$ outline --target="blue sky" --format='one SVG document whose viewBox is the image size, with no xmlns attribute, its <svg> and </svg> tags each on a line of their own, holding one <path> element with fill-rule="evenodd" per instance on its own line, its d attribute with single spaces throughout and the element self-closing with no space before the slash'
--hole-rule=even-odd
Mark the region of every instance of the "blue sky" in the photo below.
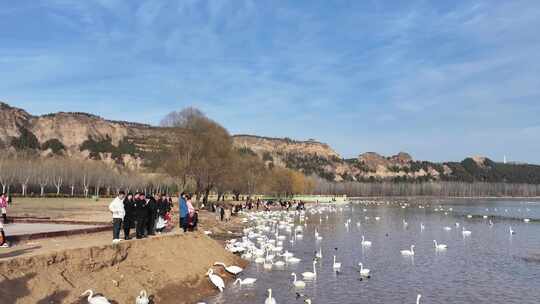
<svg viewBox="0 0 540 304">
<path fill-rule="evenodd" d="M 390 154 L 405 150 L 418 160 L 460 160 L 470 155 L 485 155 L 500 161 L 505 153 L 509 159 L 540 163 L 540 4 L 536 1 L 248 1 L 241 0 L 227 1 L 134 1 L 100 0 L 0 1 L 0 99 L 36 114 L 60 111 L 85 111 L 108 118 L 157 124 L 167 112 L 195 105 L 235 134 L 242 133 L 301 139 L 313 138 L 328 143 L 346 158 L 368 151 Z"/>
</svg>

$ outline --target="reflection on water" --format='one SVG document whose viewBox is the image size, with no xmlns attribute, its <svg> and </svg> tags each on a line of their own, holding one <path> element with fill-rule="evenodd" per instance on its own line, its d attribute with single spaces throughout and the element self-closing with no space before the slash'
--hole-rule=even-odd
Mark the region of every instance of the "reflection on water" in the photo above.
<svg viewBox="0 0 540 304">
<path fill-rule="evenodd" d="M 351 204 L 336 207 L 337 211 L 318 214 L 307 213 L 308 220 L 303 239 L 291 244 L 288 239 L 284 243 L 285 249 L 294 252 L 302 261 L 296 264 L 265 271 L 262 264 L 252 263 L 241 277 L 253 277 L 259 279 L 254 286 L 227 286 L 225 292 L 207 300 L 208 303 L 264 303 L 267 289 L 271 287 L 277 303 L 303 303 L 303 299 L 297 299 L 297 292 L 312 299 L 313 303 L 415 303 L 417 294 L 423 294 L 421 303 L 540 303 L 540 222 L 523 223 L 523 218 L 540 219 L 540 202 L 478 201 L 455 201 L 455 202 L 431 204 L 423 208 L 413 204 L 405 209 L 395 204 L 371 205 Z M 295 290 L 291 274 L 312 271 L 312 261 L 318 249 L 322 249 L 322 258 L 317 265 L 317 280 L 307 281 L 305 289 Z M 371 270 L 371 278 L 361 279 L 358 262 Z M 334 255 L 342 264 L 340 273 L 336 273 L 332 268 Z M 433 240 L 449 245 L 447 250 L 436 250 Z M 400 251 L 409 249 L 414 244 L 415 256 L 403 256 Z M 373 244 L 369 247 L 360 245 L 362 236 Z M 463 228 L 472 232 L 470 236 L 463 236 Z M 322 237 L 319 242 L 315 237 L 315 228 Z M 511 225 L 516 234 L 511 235 L 509 231 Z"/>
</svg>

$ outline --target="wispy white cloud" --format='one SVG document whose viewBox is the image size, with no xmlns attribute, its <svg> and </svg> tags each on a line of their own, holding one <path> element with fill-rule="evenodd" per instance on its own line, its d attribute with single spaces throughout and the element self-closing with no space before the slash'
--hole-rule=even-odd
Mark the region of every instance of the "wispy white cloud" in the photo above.
<svg viewBox="0 0 540 304">
<path fill-rule="evenodd" d="M 132 119 L 155 123 L 169 110 L 195 104 L 236 133 L 257 133 L 263 135 L 314 138 L 334 144 L 345 156 L 355 156 L 359 151 L 376 150 L 388 154 L 407 149 L 422 159 L 459 159 L 469 154 L 490 153 L 497 155 L 507 148 L 488 140 L 493 135 L 521 150 L 523 159 L 539 162 L 537 146 L 515 132 L 535 136 L 536 128 L 527 129 L 540 113 L 540 88 L 536 71 L 540 70 L 540 39 L 535 31 L 540 25 L 540 6 L 534 1 L 416 2 L 315 2 L 215 1 L 192 0 L 180 1 L 84 1 L 50 0 L 31 6 L 18 4 L 0 12 L 0 44 L 4 46 L 0 51 L 0 98 L 35 111 L 64 110 L 87 110 L 116 119 Z M 150 114 L 141 114 L 143 108 L 157 109 Z"/>
</svg>

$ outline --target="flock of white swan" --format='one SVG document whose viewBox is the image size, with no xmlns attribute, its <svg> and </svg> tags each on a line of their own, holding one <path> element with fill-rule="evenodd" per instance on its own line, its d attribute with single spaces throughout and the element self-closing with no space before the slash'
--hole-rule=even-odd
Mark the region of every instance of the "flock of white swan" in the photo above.
<svg viewBox="0 0 540 304">
<path fill-rule="evenodd" d="M 317 205 L 310 208 L 306 211 L 296 211 L 292 212 L 278 211 L 246 213 L 244 221 L 250 224 L 249 228 L 244 229 L 242 237 L 228 241 L 226 247 L 229 251 L 240 254 L 245 259 L 262 265 L 265 270 L 269 271 L 273 269 L 284 270 L 284 266 L 300 263 L 301 259 L 295 256 L 294 252 L 286 250 L 286 242 L 293 243 L 303 240 L 309 217 L 318 214 L 322 224 L 325 212 L 327 220 L 330 212 L 342 212 L 345 207 L 337 205 Z M 312 267 L 299 275 L 291 273 L 291 287 L 299 291 L 318 278 L 317 265 L 323 256 L 321 244 L 323 237 L 315 226 L 313 237 L 319 245 L 319 249 L 315 252 Z M 210 269 L 207 274 L 211 282 L 222 292 L 225 287 L 224 280 Z M 228 273 L 238 276 L 243 272 L 239 266 L 227 266 L 222 263 L 216 263 L 215 266 L 223 266 Z M 258 278 L 237 278 L 233 285 L 239 284 L 243 286 L 256 284 Z M 370 278 L 371 270 L 367 268 L 360 261 L 358 270 L 360 278 Z M 415 244 L 400 251 L 402 256 L 411 257 L 415 255 Z M 455 223 L 455 227 L 460 230 L 463 237 L 467 238 L 472 235 L 472 231 L 468 230 L 459 223 Z M 271 289 L 268 289 L 264 304 L 277 304 Z M 438 252 L 447 250 L 449 246 L 433 240 L 434 250 Z M 342 264 L 333 255 L 332 271 L 340 272 Z M 359 246 L 366 247 L 371 247 L 372 243 L 363 235 Z M 437 212 L 452 213 L 452 208 L 445 209 L 441 207 L 432 209 Z M 351 227 L 353 222 L 349 218 L 344 224 L 348 231 Z M 295 295 L 305 297 L 304 302 L 309 304 L 313 301 L 297 292 Z M 383 203 L 366 201 L 360 203 L 366 205 Z M 416 303 L 420 303 L 422 295 L 418 293 Z M 405 230 L 409 224 L 403 219 L 403 226 Z M 425 225 L 420 222 L 420 230 L 424 231 Z M 401 204 L 401 208 L 408 208 L 410 204 Z M 509 234 L 515 234 L 513 228 L 509 227 Z M 382 219 L 378 216 L 373 218 L 376 222 Z M 452 227 L 448 226 L 443 230 L 452 230 Z M 423 205 L 419 205 L 418 208 L 428 208 Z M 365 217 L 366 221 L 370 219 L 369 215 Z M 361 223 L 357 221 L 356 225 L 360 227 Z M 493 225 L 491 219 L 488 225 Z M 466 218 L 473 218 L 470 214 Z M 529 223 L 529 219 L 523 221 Z M 489 217 L 484 215 L 484 219 Z"/>
<path fill-rule="evenodd" d="M 249 226 L 243 230 L 242 238 L 228 240 L 225 249 L 242 256 L 241 257 L 263 267 L 265 271 L 278 270 L 285 270 L 287 265 L 297 264 L 301 262 L 300 258 L 296 257 L 294 252 L 286 250 L 287 241 L 292 245 L 303 240 L 309 217 L 319 215 L 321 224 L 324 218 L 328 219 L 328 213 L 337 212 L 343 212 L 344 207 L 339 205 L 315 205 L 304 211 L 273 211 L 244 213 L 243 222 Z M 290 287 L 297 291 L 304 289 L 307 285 L 318 279 L 317 264 L 324 258 L 320 243 L 324 238 L 315 227 L 313 236 L 319 246 L 313 257 L 312 269 L 307 269 L 298 276 L 295 272 L 291 273 Z M 256 284 L 258 279 L 249 277 L 243 278 L 238 277 L 245 271 L 241 267 L 220 262 L 216 262 L 213 266 L 220 267 L 236 278 L 233 285 L 247 286 Z M 226 287 L 225 281 L 211 267 L 206 274 L 212 284 L 222 293 Z M 88 295 L 88 304 L 111 304 L 106 298 L 99 296 L 94 296 L 92 291 L 88 290 L 82 296 Z M 358 266 L 359 280 L 371 278 L 371 270 L 364 267 L 363 263 L 359 261 Z M 146 304 L 150 303 L 147 293 L 143 290 L 136 299 L 136 304 Z M 413 244 L 408 248 L 399 251 L 403 257 L 411 257 L 415 255 L 415 245 Z M 455 229 L 461 228 L 461 233 L 464 238 L 472 236 L 472 231 L 468 230 L 459 223 L 455 223 Z M 333 255 L 332 271 L 340 273 L 342 264 L 337 260 L 337 255 Z M 268 289 L 264 304 L 277 304 L 271 289 Z M 449 246 L 433 240 L 435 252 L 446 251 Z M 368 248 L 372 246 L 372 242 L 362 235 L 360 244 L 361 248 Z M 436 207 L 433 211 L 448 213 L 454 211 L 450 208 Z M 384 203 L 377 201 L 361 201 L 360 204 L 367 205 L 379 205 Z M 311 304 L 312 300 L 306 296 L 296 292 L 296 297 L 304 297 L 304 304 Z M 349 219 L 344 222 L 345 227 L 349 232 L 353 221 Z M 509 232 L 512 236 L 517 232 L 509 225 Z M 418 294 L 415 303 L 420 304 L 422 295 Z M 401 208 L 411 207 L 408 203 L 402 203 Z M 443 230 L 449 231 L 454 228 L 446 225 Z M 409 224 L 403 219 L 403 228 L 407 228 Z M 420 231 L 426 229 L 424 224 L 420 222 Z M 419 203 L 418 208 L 428 208 Z M 378 215 L 374 220 L 378 222 L 381 218 Z M 531 219 L 525 218 L 524 222 L 529 223 Z M 370 216 L 365 216 L 365 220 L 370 220 Z M 356 224 L 359 228 L 361 224 L 359 220 Z M 489 220 L 489 225 L 493 226 L 493 222 Z M 483 219 L 489 218 L 484 214 Z M 466 218 L 473 218 L 470 214 Z M 364 208 L 364 213 L 368 210 Z"/>
</svg>

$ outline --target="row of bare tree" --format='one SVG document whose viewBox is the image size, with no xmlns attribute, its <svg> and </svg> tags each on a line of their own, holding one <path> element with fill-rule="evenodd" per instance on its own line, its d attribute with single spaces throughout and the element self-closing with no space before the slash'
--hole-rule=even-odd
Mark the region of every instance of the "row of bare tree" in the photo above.
<svg viewBox="0 0 540 304">
<path fill-rule="evenodd" d="M 446 197 L 535 197 L 540 196 L 540 185 L 534 184 L 485 183 L 478 182 L 474 183 L 460 182 L 436 182 L 414 183 L 395 183 L 391 182 L 375 183 L 341 182 L 343 183 L 330 182 L 323 180 L 318 180 L 317 185 L 313 191 L 318 194 L 326 194 L 347 195 L 351 197 L 382 196 L 423 196 Z"/>
<path fill-rule="evenodd" d="M 175 181 L 170 178 L 158 175 L 152 176 L 133 172 L 121 167 L 111 166 L 98 161 L 82 160 L 76 160 L 60 157 L 42 159 L 34 157 L 8 156 L 6 152 L 0 160 L 0 183 L 3 193 L 17 193 L 24 196 L 37 194 L 41 196 L 52 194 L 59 196 L 71 196 L 110 195 L 121 190 L 128 191 L 144 191 L 167 192 L 173 187 Z"/>
</svg>

